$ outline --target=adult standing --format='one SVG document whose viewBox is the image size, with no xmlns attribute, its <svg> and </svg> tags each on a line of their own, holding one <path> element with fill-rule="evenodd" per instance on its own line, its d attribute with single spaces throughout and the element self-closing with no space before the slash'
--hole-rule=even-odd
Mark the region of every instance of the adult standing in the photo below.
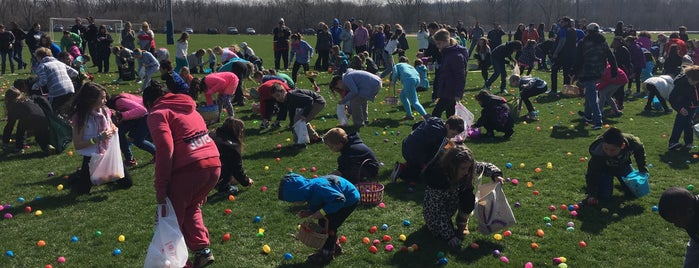
<svg viewBox="0 0 699 268">
<path fill-rule="evenodd" d="M 285 25 L 285 21 L 282 17 L 278 22 L 278 26 L 274 28 L 273 32 L 274 52 L 274 58 L 275 70 L 280 70 L 280 60 L 282 60 L 284 65 L 283 64 L 284 70 L 288 69 L 289 49 L 290 42 L 289 42 L 291 35 L 291 30 Z"/>
<path fill-rule="evenodd" d="M 430 60 L 434 63 L 435 71 L 432 96 L 431 97 L 433 101 L 437 99 L 440 90 L 439 86 L 440 86 L 437 82 L 440 78 L 440 74 L 442 59 L 442 55 L 435 43 L 432 37 L 441 27 L 435 22 L 431 22 L 427 28 L 430 34 L 430 37 L 428 47 L 422 54 L 418 54 L 418 56 L 427 57 L 432 59 Z"/>
<path fill-rule="evenodd" d="M 54 112 L 58 114 L 63 114 L 65 104 L 69 102 L 75 91 L 71 78 L 77 77 L 78 71 L 54 58 L 49 48 L 41 47 L 35 53 L 35 57 L 40 64 L 36 67 L 35 73 L 37 74 L 38 78 L 37 82 L 32 87 L 32 91 L 38 91 L 45 86 L 48 88 L 48 97 Z"/>
<path fill-rule="evenodd" d="M 330 83 L 330 88 L 333 89 L 337 88 L 337 91 L 344 91 L 347 93 L 339 102 L 339 104 L 349 105 L 351 112 L 353 122 L 356 130 L 369 123 L 368 116 L 368 102 L 369 100 L 373 101 L 382 87 L 382 80 L 374 74 L 360 70 L 353 70 L 349 69 L 344 75 L 333 77 Z"/>
<path fill-rule="evenodd" d="M 193 267 L 204 267 L 214 262 L 214 257 L 209 247 L 210 243 L 208 230 L 204 224 L 200 205 L 204 203 L 207 195 L 214 187 L 218 181 L 221 170 L 221 164 L 218 151 L 214 141 L 210 138 L 206 124 L 200 115 L 196 111 L 196 103 L 191 97 L 184 94 L 172 94 L 158 82 L 153 82 L 145 89 L 143 98 L 144 104 L 149 110 L 147 121 L 155 145 L 157 149 L 155 155 L 155 177 L 154 184 L 157 204 L 166 204 L 166 198 L 170 200 L 174 209 L 187 247 L 194 252 Z"/>
<path fill-rule="evenodd" d="M 427 24 L 425 22 L 421 22 L 419 28 L 420 28 L 418 32 L 417 31 L 418 48 L 418 52 L 422 52 L 428 49 L 429 43 L 430 34 L 427 28 Z"/>
<path fill-rule="evenodd" d="M 18 25 L 16 22 L 10 22 L 10 30 L 15 37 L 15 41 L 13 45 L 14 58 L 13 59 L 17 62 L 18 70 L 25 68 L 27 65 L 23 60 L 22 52 L 23 50 L 23 46 L 22 42 L 26 39 L 27 35 Z"/>
<path fill-rule="evenodd" d="M 502 26 L 498 23 L 494 23 L 493 25 L 493 29 L 487 33 L 487 37 L 491 48 L 494 48 L 502 44 L 502 38 L 506 33 L 502 30 Z"/>
<path fill-rule="evenodd" d="M 570 84 L 571 80 L 570 74 L 572 74 L 571 69 L 575 63 L 576 38 L 577 38 L 576 30 L 572 26 L 572 20 L 568 17 L 563 17 L 559 22 L 561 28 L 556 38 L 556 45 L 551 57 L 553 64 L 551 68 L 551 90 L 548 96 L 554 96 L 557 94 L 558 80 L 558 74 L 559 70 L 562 70 L 564 84 Z"/>
<path fill-rule="evenodd" d="M 330 28 L 330 32 L 332 36 L 333 45 L 340 45 L 342 41 L 340 37 L 344 30 L 340 23 L 339 19 L 335 18 L 333 20 L 333 24 Z"/>
<path fill-rule="evenodd" d="M 93 60 L 93 64 L 97 65 L 97 60 L 95 56 L 97 54 L 96 52 L 97 36 L 99 32 L 98 26 L 96 25 L 93 17 L 89 16 L 87 19 L 89 23 L 87 27 L 87 31 L 85 33 L 85 38 L 84 38 L 87 42 L 88 49 L 90 54 L 94 57 L 91 59 Z"/>
<path fill-rule="evenodd" d="M 26 43 L 28 48 L 31 55 L 34 55 L 36 50 L 40 47 L 40 41 L 41 37 L 44 33 L 41 31 L 41 27 L 39 23 L 34 23 L 32 29 L 30 29 L 26 36 L 25 43 Z M 32 67 L 38 64 L 36 57 L 31 56 L 31 59 Z"/>
<path fill-rule="evenodd" d="M 96 58 L 96 64 L 98 68 L 98 72 L 109 73 L 109 66 L 111 50 L 111 46 L 113 39 L 106 29 L 106 25 L 100 25 L 98 33 L 95 40 L 95 51 L 93 54 L 93 58 Z"/>
<path fill-rule="evenodd" d="M 439 99 L 432 113 L 432 116 L 441 117 L 442 112 L 446 112 L 446 116 L 449 117 L 455 114 L 455 103 L 463 97 L 463 93 L 466 83 L 466 66 L 469 55 L 465 47 L 460 46 L 454 38 L 450 38 L 450 33 L 443 29 L 436 32 L 433 37 L 436 46 L 441 52 L 443 61 L 440 70 L 440 78 L 435 82 L 439 84 L 439 90 L 438 95 Z"/>
<path fill-rule="evenodd" d="M 135 31 L 132 28 L 132 24 L 129 20 L 124 24 L 124 28 L 121 33 L 121 45 L 126 48 L 127 48 L 132 51 L 135 49 L 135 45 L 136 35 Z"/>
<path fill-rule="evenodd" d="M 0 46 L 1 68 L 1 72 L 0 74 L 4 75 L 6 71 L 6 62 L 9 61 L 11 73 L 14 73 L 14 66 L 13 61 L 14 55 L 13 45 L 15 42 L 15 38 L 12 32 L 6 30 L 5 26 L 2 24 L 0 24 Z"/>
<path fill-rule="evenodd" d="M 469 50 L 469 55 L 471 55 L 476 45 L 480 39 L 480 38 L 484 36 L 484 31 L 480 26 L 478 20 L 475 24 L 474 28 L 470 31 L 469 38 L 471 40 L 471 44 Z"/>
<path fill-rule="evenodd" d="M 330 50 L 333 45 L 334 41 L 333 37 L 328 27 L 324 22 L 319 22 L 317 31 L 315 51 L 318 56 L 316 60 L 314 65 L 314 69 L 318 71 L 324 71 L 328 69 L 329 63 Z"/>
<path fill-rule="evenodd" d="M 538 44 L 539 40 L 539 34 L 533 23 L 530 23 L 528 27 L 527 27 L 522 35 L 521 42 L 522 40 L 522 44 L 526 44 L 528 40 L 535 40 Z"/>
<path fill-rule="evenodd" d="M 83 25 L 82 24 L 82 20 L 80 17 L 76 17 L 75 20 L 75 24 L 71 27 L 70 32 L 77 34 L 80 38 L 81 42 L 82 43 L 76 44 L 80 49 L 82 53 L 85 53 L 85 46 L 87 42 L 85 35 L 87 31 L 87 28 Z"/>
<path fill-rule="evenodd" d="M 354 32 L 354 45 L 356 54 L 366 51 L 368 51 L 368 46 L 370 38 L 369 33 L 367 29 L 364 25 L 362 20 L 358 20 L 357 23 L 357 27 Z"/>
<path fill-rule="evenodd" d="M 611 78 L 617 77 L 617 67 L 616 60 L 605 39 L 599 32 L 600 26 L 596 23 L 591 23 L 586 26 L 587 34 L 583 39 L 577 49 L 577 57 L 574 68 L 577 80 L 583 84 L 585 88 L 585 110 L 583 116 L 586 120 L 594 124 L 592 130 L 598 130 L 602 128 L 602 119 L 601 108 L 598 104 L 597 99 L 598 98 L 596 86 L 603 74 L 608 62 L 610 66 Z"/>
</svg>

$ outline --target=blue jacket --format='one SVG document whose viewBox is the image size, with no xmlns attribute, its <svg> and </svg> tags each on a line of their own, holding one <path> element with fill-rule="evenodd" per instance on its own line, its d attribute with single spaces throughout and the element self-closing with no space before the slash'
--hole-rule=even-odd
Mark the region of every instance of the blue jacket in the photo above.
<svg viewBox="0 0 699 268">
<path fill-rule="evenodd" d="M 340 45 L 342 41 L 340 37 L 341 33 L 342 35 L 343 29 L 341 25 L 340 27 L 340 23 L 339 19 L 335 18 L 333 21 L 333 26 L 329 29 L 332 36 L 333 44 L 336 45 Z"/>
<path fill-rule="evenodd" d="M 412 66 L 406 63 L 399 63 L 393 66 L 393 71 L 391 77 L 391 84 L 392 86 L 396 84 L 397 80 L 400 80 L 404 87 L 407 85 L 418 86 L 420 82 L 420 75 L 416 69 Z"/>
<path fill-rule="evenodd" d="M 304 40 L 300 40 L 297 45 L 292 43 L 291 48 L 289 62 L 293 62 L 294 56 L 296 56 L 296 62 L 304 64 L 308 64 L 313 55 L 314 51 L 312 47 Z"/>
<path fill-rule="evenodd" d="M 378 93 L 382 86 L 382 82 L 380 77 L 366 71 L 349 69 L 342 77 L 342 81 L 348 94 L 341 100 L 340 104 L 348 104 L 350 100 L 356 97 L 361 97 L 365 99 L 373 101 Z"/>
<path fill-rule="evenodd" d="M 245 63 L 250 62 L 242 58 L 236 57 L 238 58 L 232 58 L 218 69 L 217 72 L 233 72 L 233 66 L 235 62 L 243 62 Z"/>
<path fill-rule="evenodd" d="M 428 71 L 427 67 L 425 65 L 422 65 L 415 67 L 420 76 L 420 82 L 419 87 L 424 87 L 422 88 L 427 89 L 429 88 Z"/>
<path fill-rule="evenodd" d="M 445 124 L 440 117 L 431 117 L 417 124 L 409 135 L 403 140 L 402 147 L 402 155 L 407 162 L 422 165 L 427 164 L 435 155 L 438 151 L 447 134 Z"/>
<path fill-rule="evenodd" d="M 360 197 L 360 193 L 352 183 L 341 177 L 333 175 L 328 175 L 321 177 L 311 179 L 307 179 L 299 174 L 291 173 L 284 176 L 280 182 L 278 196 L 280 200 L 291 202 L 306 202 L 310 211 L 319 211 L 324 215 L 336 213 L 342 208 L 352 206 L 358 202 Z"/>
</svg>

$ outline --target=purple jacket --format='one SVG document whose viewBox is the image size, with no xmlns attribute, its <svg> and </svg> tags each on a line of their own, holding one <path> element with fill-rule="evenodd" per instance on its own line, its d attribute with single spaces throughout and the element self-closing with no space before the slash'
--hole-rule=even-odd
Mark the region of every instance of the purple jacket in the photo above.
<svg viewBox="0 0 699 268">
<path fill-rule="evenodd" d="M 631 46 L 627 46 L 629 50 L 631 58 L 632 63 L 634 67 L 634 69 L 641 69 L 646 65 L 645 62 L 645 57 L 641 48 L 641 45 L 637 42 Z"/>
<path fill-rule="evenodd" d="M 440 68 L 440 75 L 438 83 L 439 83 L 439 98 L 456 98 L 454 97 L 462 98 L 466 82 L 466 69 L 468 57 L 468 50 L 460 45 L 455 45 L 442 49 L 442 64 Z"/>
</svg>

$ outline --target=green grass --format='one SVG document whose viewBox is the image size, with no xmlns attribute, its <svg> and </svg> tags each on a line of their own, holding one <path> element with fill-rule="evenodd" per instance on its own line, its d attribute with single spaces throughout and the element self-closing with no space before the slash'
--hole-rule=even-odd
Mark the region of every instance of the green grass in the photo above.
<svg viewBox="0 0 699 268">
<path fill-rule="evenodd" d="M 553 257 L 565 256 L 569 267 L 668 267 L 681 266 L 687 234 L 664 221 L 651 210 L 665 187 L 695 184 L 696 161 L 688 151 L 667 152 L 667 139 L 675 115 L 641 116 L 643 100 L 628 101 L 623 117 L 611 119 L 604 122 L 640 137 L 645 145 L 651 176 L 651 195 L 637 199 L 627 200 L 615 187 L 614 198 L 600 207 L 583 207 L 576 219 L 563 210 L 549 211 L 548 205 L 573 204 L 584 198 L 584 174 L 587 164 L 579 159 L 589 156 L 587 149 L 592 140 L 601 133 L 581 124 L 575 112 L 582 109 L 582 99 L 565 98 L 555 102 L 535 103 L 541 118 L 539 122 L 517 123 L 514 137 L 510 141 L 488 140 L 466 141 L 478 160 L 493 162 L 503 169 L 506 177 L 519 178 L 519 186 L 507 184 L 504 188 L 510 203 L 521 202 L 521 207 L 513 208 L 519 223 L 510 228 L 514 235 L 499 241 L 474 231 L 464 242 L 464 249 L 457 253 L 447 253 L 450 267 L 492 267 L 504 265 L 490 254 L 496 248 L 511 260 L 508 266 L 519 267 L 530 261 L 537 267 L 551 267 Z M 13 250 L 15 257 L 0 256 L 0 267 L 42 267 L 47 264 L 57 266 L 56 257 L 65 256 L 65 267 L 141 267 L 152 235 L 155 206 L 152 165 L 144 164 L 151 158 L 141 150 L 133 149 L 140 164 L 131 170 L 135 183 L 131 190 L 112 190 L 105 186 L 94 187 L 91 194 L 72 201 L 66 197 L 67 191 L 57 191 L 56 186 L 65 182 L 62 176 L 70 174 L 80 165 L 80 156 L 66 154 L 44 157 L 31 137 L 31 148 L 24 154 L 3 155 L 0 159 L 0 202 L 13 207 L 2 211 L 13 213 L 14 219 L 0 219 L 0 251 Z M 246 170 L 255 181 L 254 186 L 242 190 L 235 201 L 213 198 L 203 207 L 205 222 L 209 230 L 216 262 L 213 267 L 272 267 L 301 266 L 310 250 L 292 237 L 300 220 L 294 215 L 301 207 L 277 200 L 278 180 L 290 169 L 317 167 L 317 172 L 300 172 L 306 176 L 326 174 L 334 169 L 337 155 L 321 144 L 315 144 L 302 151 L 275 148 L 276 144 L 289 145 L 290 132 L 286 129 L 278 131 L 259 131 L 259 119 L 247 106 L 235 109 L 236 115 L 246 121 L 246 150 L 243 157 Z M 370 106 L 371 124 L 360 132 L 362 137 L 385 165 L 381 170 L 381 182 L 386 185 L 383 200 L 387 208 L 359 207 L 339 230 L 348 240 L 344 247 L 346 253 L 332 262 L 330 267 L 434 267 L 438 252 L 447 250 L 445 243 L 436 240 L 424 227 L 421 211 L 423 186 L 418 186 L 412 193 L 404 183 L 390 183 L 387 179 L 393 162 L 402 160 L 400 146 L 402 138 L 410 132 L 410 122 L 399 121 L 404 115 L 400 107 L 381 104 L 388 92 L 381 92 Z M 273 66 L 270 36 L 193 35 L 189 50 L 245 41 L 265 60 L 265 67 Z M 417 252 L 386 252 L 370 253 L 361 238 L 380 239 L 383 234 L 391 235 L 397 250 L 404 245 L 418 244 L 420 248 Z M 477 116 L 480 109 L 471 97 L 483 83 L 478 72 L 468 74 L 467 90 L 464 104 Z M 331 104 L 313 122 L 321 133 L 337 124 Z M 328 74 L 320 74 L 319 82 L 329 104 L 337 103 L 337 97 L 327 93 Z M 135 91 L 137 84 L 107 86 L 111 92 Z M 11 85 L 12 80 L 27 76 L 24 70 L 21 75 L 0 77 L 3 90 Z M 117 77 L 112 64 L 112 73 L 96 76 L 97 83 L 111 81 Z M 552 214 L 559 216 L 552 227 L 545 227 L 543 218 Z M 25 205 L 44 212 L 41 217 L 24 212 Z M 370 235 L 368 228 L 385 224 L 391 227 Z M 262 254 L 261 247 L 267 243 L 273 251 L 268 255 Z M 299 79 L 298 88 L 311 88 L 307 80 Z M 231 241 L 222 244 L 221 238 L 226 232 L 231 234 Z M 565 231 L 568 221 L 575 223 L 575 232 Z M 293 253 L 293 260 L 284 261 L 282 256 L 287 252 Z M 259 227 L 266 229 L 264 237 L 255 237 Z M 424 105 L 429 101 L 429 93 L 420 93 Z M 549 73 L 534 72 L 539 76 L 549 81 Z M 545 237 L 537 237 L 536 229 L 544 229 Z M 116 247 L 123 251 L 120 256 L 111 256 Z M 36 247 L 38 240 L 46 240 L 46 247 Z M 407 235 L 407 242 L 397 241 L 400 234 Z M 472 241 L 481 245 L 478 249 L 468 248 Z M 529 248 L 533 241 L 541 247 L 535 251 Z M 252 223 L 255 215 L 263 217 L 260 223 Z M 116 241 L 121 233 L 127 238 L 123 243 Z M 587 249 L 577 245 L 581 240 L 587 241 Z M 163 34 L 157 36 L 159 44 L 164 44 Z M 515 164 L 513 169 L 504 168 L 507 162 Z M 545 169 L 547 162 L 553 163 L 553 170 Z M 232 209 L 232 215 L 223 215 L 226 208 Z M 413 224 L 406 227 L 401 223 L 407 219 Z M 78 236 L 79 242 L 71 242 L 71 236 Z M 531 194 L 535 190 L 542 192 L 538 197 Z M 269 190 L 262 193 L 261 186 L 267 186 Z M 536 167 L 544 169 L 539 173 L 533 172 Z M 526 168 L 517 168 L 523 162 Z M 477 226 L 473 219 L 471 229 Z"/>
</svg>

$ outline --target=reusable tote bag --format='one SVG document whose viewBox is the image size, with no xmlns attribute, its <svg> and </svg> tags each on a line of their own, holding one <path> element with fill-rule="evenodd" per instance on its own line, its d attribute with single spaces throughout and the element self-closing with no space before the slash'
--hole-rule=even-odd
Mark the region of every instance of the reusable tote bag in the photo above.
<svg viewBox="0 0 699 268">
<path fill-rule="evenodd" d="M 478 220 L 478 231 L 483 234 L 487 235 L 510 226 L 516 223 L 516 219 L 503 191 L 502 190 L 502 184 L 497 182 L 492 182 L 485 184 L 480 184 L 476 196 L 475 213 Z"/>
<path fill-rule="evenodd" d="M 464 126 L 469 126 L 473 124 L 474 119 L 474 115 L 460 102 L 456 102 L 455 107 L 455 114 L 461 118 L 462 118 L 464 122 Z M 452 141 L 457 142 L 461 142 L 465 140 L 468 136 L 467 130 L 466 129 L 461 133 L 460 133 L 453 138 L 452 137 Z"/>
<path fill-rule="evenodd" d="M 169 198 L 166 198 L 166 204 L 159 204 L 157 208 L 157 214 L 155 226 L 155 232 L 147 252 L 144 265 L 144 268 L 156 268 L 179 267 L 185 267 L 188 256 L 187 249 L 183 235 L 180 230 L 173 207 Z"/>
<path fill-rule="evenodd" d="M 121 153 L 119 145 L 119 136 L 115 133 L 110 139 L 106 150 L 101 154 L 97 153 L 93 153 L 89 164 L 90 174 L 90 178 L 93 185 L 100 185 L 104 183 L 114 181 L 122 178 L 125 176 Z"/>
</svg>

